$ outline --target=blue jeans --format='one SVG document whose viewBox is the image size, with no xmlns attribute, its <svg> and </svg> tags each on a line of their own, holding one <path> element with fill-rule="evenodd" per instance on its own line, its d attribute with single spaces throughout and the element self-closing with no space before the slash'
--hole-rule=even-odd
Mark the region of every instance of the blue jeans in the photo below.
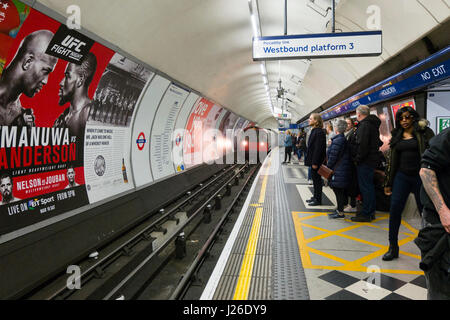
<svg viewBox="0 0 450 320">
<path fill-rule="evenodd" d="M 422 212 L 423 207 L 420 200 L 420 190 L 422 183 L 420 176 L 418 174 L 414 176 L 409 176 L 402 172 L 398 171 L 395 176 L 393 183 L 391 201 L 389 223 L 389 241 L 391 245 L 398 246 L 398 234 L 401 223 L 402 213 L 410 193 L 414 194 L 417 206 L 420 212 Z"/>
<path fill-rule="evenodd" d="M 364 164 L 362 164 L 357 166 L 357 174 L 360 191 L 362 196 L 363 208 L 360 215 L 370 216 L 375 214 L 376 208 L 376 199 L 374 181 L 374 168 Z"/>
<path fill-rule="evenodd" d="M 299 160 L 299 162 L 302 156 L 302 152 L 303 153 L 301 149 L 296 149 L 296 153 Z"/>
</svg>

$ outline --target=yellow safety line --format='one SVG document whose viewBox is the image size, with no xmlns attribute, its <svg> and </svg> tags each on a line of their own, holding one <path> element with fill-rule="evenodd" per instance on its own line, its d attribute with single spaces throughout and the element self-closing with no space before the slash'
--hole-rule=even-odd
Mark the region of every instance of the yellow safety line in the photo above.
<svg viewBox="0 0 450 320">
<path fill-rule="evenodd" d="M 271 159 L 269 159 L 268 165 L 266 168 L 266 170 L 262 185 L 259 198 L 259 203 L 264 203 L 266 190 L 268 177 L 268 173 L 271 163 Z"/>
<path fill-rule="evenodd" d="M 258 206 L 255 213 L 249 238 L 245 252 L 244 257 L 239 274 L 238 281 L 235 290 L 233 300 L 247 300 L 248 298 L 249 289 L 252 275 L 255 258 L 261 223 L 263 210 L 261 206 L 264 202 L 267 185 L 268 173 L 271 163 L 271 158 L 269 158 L 266 168 L 265 173 L 261 173 L 264 177 L 261 189 L 258 204 L 252 204 L 252 206 Z"/>
<path fill-rule="evenodd" d="M 248 296 L 249 288 L 252 275 L 253 268 L 259 233 L 263 208 L 257 208 L 256 211 L 249 239 L 245 253 L 244 258 L 239 275 L 237 286 L 236 286 L 234 295 L 233 300 L 246 300 Z"/>
</svg>

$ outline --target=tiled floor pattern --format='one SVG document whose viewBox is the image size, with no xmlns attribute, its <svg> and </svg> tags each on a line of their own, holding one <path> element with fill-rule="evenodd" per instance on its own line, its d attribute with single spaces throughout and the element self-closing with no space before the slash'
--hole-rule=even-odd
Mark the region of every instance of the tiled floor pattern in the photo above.
<svg viewBox="0 0 450 320">
<path fill-rule="evenodd" d="M 331 271 L 319 276 L 319 279 L 336 288 L 335 292 L 323 298 L 326 300 L 426 300 L 427 293 L 425 279 L 423 275 L 417 276 L 409 282 L 390 276 L 383 274 L 373 274 L 363 279 L 360 279 L 348 274 L 338 271 Z"/>
</svg>

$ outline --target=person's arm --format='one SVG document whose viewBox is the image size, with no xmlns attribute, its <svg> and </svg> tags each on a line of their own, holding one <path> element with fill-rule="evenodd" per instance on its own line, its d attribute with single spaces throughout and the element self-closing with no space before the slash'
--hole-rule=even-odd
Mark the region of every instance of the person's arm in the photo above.
<svg viewBox="0 0 450 320">
<path fill-rule="evenodd" d="M 420 172 L 420 176 L 422 180 L 424 188 L 426 192 L 432 201 L 440 217 L 441 222 L 445 229 L 447 233 L 450 233 L 450 210 L 445 203 L 439 188 L 439 186 L 436 174 L 434 170 L 425 168 L 421 168 Z"/>
</svg>

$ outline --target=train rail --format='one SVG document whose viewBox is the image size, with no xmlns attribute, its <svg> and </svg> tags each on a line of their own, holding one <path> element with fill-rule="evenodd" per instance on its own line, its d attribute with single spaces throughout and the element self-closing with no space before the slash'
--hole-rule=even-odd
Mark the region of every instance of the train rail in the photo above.
<svg viewBox="0 0 450 320">
<path fill-rule="evenodd" d="M 214 242 L 215 237 L 245 189 L 258 167 L 247 164 L 241 165 L 233 165 L 226 168 L 203 183 L 196 186 L 190 191 L 165 206 L 135 227 L 98 250 L 88 258 L 80 261 L 72 266 L 80 273 L 69 274 L 64 273 L 40 286 L 23 298 L 34 300 L 71 299 L 91 299 L 95 300 L 122 299 L 137 299 L 145 293 L 164 268 L 168 266 L 171 259 L 180 257 L 175 252 L 179 250 L 183 232 L 186 238 L 202 225 L 209 225 L 212 220 L 217 221 L 214 211 L 223 210 L 221 205 L 226 199 L 229 203 L 219 221 L 211 233 L 211 228 L 204 234 L 212 234 L 198 253 L 192 263 L 190 258 L 183 259 L 189 264 L 180 284 L 166 298 L 179 299 L 188 286 L 196 270 L 204 259 L 209 248 Z"/>
</svg>

